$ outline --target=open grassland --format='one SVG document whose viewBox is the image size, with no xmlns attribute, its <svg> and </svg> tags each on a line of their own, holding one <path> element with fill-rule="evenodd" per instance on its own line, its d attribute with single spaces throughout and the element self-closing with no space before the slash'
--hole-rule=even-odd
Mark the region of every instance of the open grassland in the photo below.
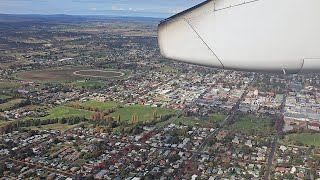
<svg viewBox="0 0 320 180">
<path fill-rule="evenodd" d="M 171 123 L 178 125 L 181 124 L 189 126 L 196 126 L 205 127 L 209 127 L 213 126 L 213 124 L 205 120 L 201 120 L 193 118 L 194 117 L 188 117 L 182 116 L 178 118 L 176 117 L 174 117 L 167 121 L 161 122 L 157 124 L 156 125 L 157 128 L 161 128 L 168 124 L 172 124 Z"/>
<path fill-rule="evenodd" d="M 83 77 L 77 76 L 76 77 L 73 73 L 76 71 L 83 69 L 86 69 L 83 67 L 63 67 L 61 68 L 50 68 L 41 70 L 29 71 L 21 72 L 17 74 L 16 75 L 17 78 L 23 80 L 41 82 L 54 82 L 69 81 L 83 79 Z"/>
<path fill-rule="evenodd" d="M 81 106 L 88 107 L 94 107 L 99 109 L 100 110 L 105 110 L 115 108 L 119 105 L 121 105 L 121 103 L 112 101 L 105 102 L 101 102 L 90 100 L 92 101 L 89 101 L 81 103 Z"/>
<path fill-rule="evenodd" d="M 12 107 L 16 105 L 17 104 L 21 103 L 23 100 L 24 99 L 16 99 L 12 100 L 2 104 L 0 104 L 0 111 L 2 111 Z"/>
<path fill-rule="evenodd" d="M 220 124 L 225 120 L 226 116 L 221 114 L 215 113 L 216 114 L 211 114 L 209 115 L 207 121 L 208 119 L 208 122 L 212 123 L 216 123 Z"/>
<path fill-rule="evenodd" d="M 131 122 L 132 116 L 137 114 L 139 121 L 146 122 L 153 120 L 153 116 L 155 111 L 157 115 L 157 117 L 167 115 L 176 113 L 175 112 L 175 111 L 170 109 L 153 107 L 149 106 L 137 105 L 129 105 L 131 106 L 126 106 L 122 108 L 120 108 L 115 112 L 110 115 L 116 118 L 120 115 L 121 122 L 122 121 L 127 121 Z"/>
<path fill-rule="evenodd" d="M 76 127 L 82 124 L 83 124 L 85 123 L 81 123 L 72 125 L 64 124 L 57 123 L 55 124 L 42 125 L 40 126 L 27 128 L 25 129 L 36 130 L 51 130 L 49 129 L 59 130 L 60 132 L 64 132 L 68 130 Z"/>
<path fill-rule="evenodd" d="M 313 133 L 315 134 L 309 133 L 301 133 L 299 134 L 289 134 L 285 136 L 284 142 L 287 144 L 299 145 L 306 146 L 312 146 L 312 145 L 316 147 L 320 147 L 320 133 Z"/>
<path fill-rule="evenodd" d="M 44 120 L 47 119 L 57 119 L 64 118 L 77 117 L 81 117 L 90 118 L 90 117 L 92 113 L 91 111 L 84 110 L 71 108 L 69 107 L 64 106 L 60 106 L 49 110 L 49 115 L 41 118 L 39 118 Z"/>
<path fill-rule="evenodd" d="M 236 120 L 236 121 L 232 126 L 233 129 L 234 127 L 237 131 L 238 130 L 246 132 L 257 132 L 261 133 L 266 132 L 268 128 L 270 128 L 272 121 L 271 119 L 265 118 L 261 118 L 253 116 L 245 116 Z"/>
<path fill-rule="evenodd" d="M 0 89 L 6 89 L 17 88 L 21 85 L 19 83 L 12 81 L 5 81 L 7 80 L 4 81 L 0 80 Z"/>
<path fill-rule="evenodd" d="M 68 84 L 71 85 L 72 87 L 85 88 L 93 88 L 102 87 L 106 86 L 106 82 L 103 80 L 84 80 L 80 81 L 76 81 Z"/>
<path fill-rule="evenodd" d="M 106 79 L 109 78 L 121 78 L 126 76 L 126 73 L 124 73 L 118 70 L 105 70 L 89 69 L 89 67 L 73 66 L 75 67 L 67 66 L 65 67 L 55 68 L 51 68 L 39 70 L 30 71 L 26 71 L 18 73 L 14 76 L 19 79 L 28 81 L 43 82 L 60 82 L 73 81 L 84 80 L 90 78 Z"/>
<path fill-rule="evenodd" d="M 11 121 L 0 120 L 0 127 L 1 127 L 9 123 Z"/>
<path fill-rule="evenodd" d="M 6 100 L 10 98 L 12 97 L 5 95 L 1 95 L 0 93 L 0 100 Z"/>
</svg>

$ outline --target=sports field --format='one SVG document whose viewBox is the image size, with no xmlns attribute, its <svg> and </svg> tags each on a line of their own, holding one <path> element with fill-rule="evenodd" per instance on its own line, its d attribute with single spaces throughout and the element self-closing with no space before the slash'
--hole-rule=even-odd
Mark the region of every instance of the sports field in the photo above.
<svg viewBox="0 0 320 180">
<path fill-rule="evenodd" d="M 87 77 L 91 77 L 106 78 L 121 77 L 125 75 L 124 73 L 115 71 L 113 70 L 78 70 L 80 71 L 75 71 L 73 74 L 77 76 Z"/>
<path fill-rule="evenodd" d="M 317 147 L 320 147 L 320 133 L 313 133 L 315 134 L 307 133 L 301 133 L 299 134 L 289 134 L 285 136 L 285 142 L 288 142 L 290 144 L 298 144 L 310 146 L 313 145 Z"/>
<path fill-rule="evenodd" d="M 263 118 L 252 116 L 246 116 L 241 118 L 240 118 L 231 126 L 234 128 L 238 130 L 249 132 L 251 131 L 258 132 L 265 132 L 269 126 L 269 129 L 273 120 L 267 118 Z"/>
<path fill-rule="evenodd" d="M 115 108 L 122 103 L 111 101 L 105 102 L 101 102 L 90 100 L 92 101 L 89 101 L 81 103 L 81 106 L 90 107 L 95 107 L 99 109 L 100 110 L 105 110 Z"/>
<path fill-rule="evenodd" d="M 92 113 L 91 111 L 76 109 L 64 106 L 60 106 L 49 110 L 49 115 L 41 118 L 39 119 L 56 119 L 74 117 L 81 117 L 90 118 L 90 117 Z"/>
<path fill-rule="evenodd" d="M 208 119 L 208 121 L 212 123 L 216 123 L 220 124 L 225 120 L 226 116 L 221 114 L 216 113 L 214 114 L 209 114 Z"/>
<path fill-rule="evenodd" d="M 156 112 L 158 117 L 170 114 L 174 114 L 175 112 L 175 111 L 170 109 L 153 107 L 149 106 L 137 105 L 129 105 L 131 106 L 126 106 L 117 110 L 117 111 L 111 114 L 114 118 L 117 118 L 119 114 L 120 116 L 121 121 L 129 121 L 130 123 L 132 116 L 134 114 L 138 116 L 139 121 L 147 122 L 151 120 L 153 120 L 153 113 Z"/>
<path fill-rule="evenodd" d="M 42 82 L 62 82 L 69 81 L 84 80 L 88 78 L 100 78 L 104 79 L 111 78 L 117 78 L 121 77 L 125 75 L 126 74 L 118 70 L 103 70 L 91 69 L 88 67 L 76 67 L 78 66 L 73 67 L 65 66 L 67 67 L 52 68 L 30 71 L 26 71 L 16 74 L 16 78 L 23 80 L 29 81 Z"/>
</svg>

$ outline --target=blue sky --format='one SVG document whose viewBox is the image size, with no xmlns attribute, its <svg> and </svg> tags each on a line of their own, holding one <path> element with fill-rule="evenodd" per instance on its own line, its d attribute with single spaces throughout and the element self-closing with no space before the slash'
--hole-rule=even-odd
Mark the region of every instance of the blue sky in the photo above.
<svg viewBox="0 0 320 180">
<path fill-rule="evenodd" d="M 11 14 L 58 14 L 81 15 L 107 15 L 138 16 L 161 17 L 167 17 L 197 4 L 205 0 L 0 0 L 0 13 Z"/>
</svg>

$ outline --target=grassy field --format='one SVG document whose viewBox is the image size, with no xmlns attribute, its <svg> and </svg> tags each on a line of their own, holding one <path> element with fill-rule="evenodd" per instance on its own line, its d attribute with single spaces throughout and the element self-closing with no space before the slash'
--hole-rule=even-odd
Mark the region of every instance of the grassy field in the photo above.
<svg viewBox="0 0 320 180">
<path fill-rule="evenodd" d="M 62 118 L 77 117 L 81 117 L 90 118 L 92 112 L 84 110 L 76 109 L 64 106 L 60 106 L 49 110 L 49 115 L 41 118 L 39 119 L 51 119 Z"/>
<path fill-rule="evenodd" d="M 0 127 L 1 127 L 9 123 L 9 121 L 0 120 Z"/>
<path fill-rule="evenodd" d="M 10 98 L 12 97 L 5 95 L 1 95 L 0 93 L 0 100 L 5 100 Z"/>
<path fill-rule="evenodd" d="M 117 77 L 118 76 L 123 72 L 118 70 L 112 70 L 116 72 L 115 73 L 111 73 L 109 72 L 107 77 L 102 76 L 97 78 L 93 77 L 93 76 L 97 74 L 98 70 L 94 69 L 95 70 L 90 71 L 89 67 L 79 66 L 67 66 L 63 67 L 55 68 L 50 68 L 39 70 L 30 71 L 26 71 L 15 74 L 15 77 L 18 79 L 30 81 L 41 82 L 61 82 L 83 80 L 90 78 L 88 79 L 100 79 L 113 78 L 114 75 L 116 78 L 114 79 L 121 78 L 122 78 L 122 77 Z M 84 75 L 78 74 L 80 72 L 86 72 Z M 110 70 L 102 70 L 105 71 L 113 71 L 109 69 Z M 125 72 L 123 77 L 127 75 Z"/>
<path fill-rule="evenodd" d="M 285 136 L 284 142 L 287 144 L 300 144 L 309 146 L 313 145 L 317 147 L 320 147 L 320 133 L 313 133 L 315 134 L 307 133 L 302 133 L 298 134 L 289 134 Z"/>
<path fill-rule="evenodd" d="M 74 87 L 87 88 L 102 87 L 106 86 L 106 82 L 102 80 L 85 80 L 81 81 L 78 81 L 70 83 L 70 85 Z"/>
<path fill-rule="evenodd" d="M 212 123 L 216 123 L 221 124 L 224 120 L 226 117 L 227 116 L 220 114 L 216 113 L 214 114 L 210 114 L 208 118 L 208 121 Z"/>
<path fill-rule="evenodd" d="M 0 89 L 5 89 L 18 88 L 20 85 L 18 83 L 10 81 L 4 81 L 0 80 Z"/>
<path fill-rule="evenodd" d="M 12 100 L 2 104 L 0 104 L 0 110 L 4 110 L 8 108 L 12 107 L 17 104 L 21 102 L 22 101 L 24 100 L 22 99 L 15 99 L 13 100 Z"/>
<path fill-rule="evenodd" d="M 188 126 L 193 126 L 198 125 L 202 127 L 208 127 L 213 125 L 209 122 L 204 120 L 199 120 L 192 117 L 188 117 L 182 116 L 178 118 L 175 117 L 167 121 L 161 122 L 157 124 L 156 125 L 157 128 L 161 128 L 168 124 L 173 123 L 173 124 L 177 124 L 177 125 L 181 123 Z"/>
<path fill-rule="evenodd" d="M 86 101 L 88 102 L 81 103 L 81 106 L 90 107 L 95 107 L 101 110 L 105 110 L 115 108 L 122 103 L 112 101 L 106 102 L 90 101 Z"/>
<path fill-rule="evenodd" d="M 36 130 L 46 130 L 53 129 L 58 130 L 62 132 L 66 132 L 65 131 L 73 128 L 79 125 L 81 125 L 79 124 L 81 123 L 72 125 L 64 124 L 56 123 L 58 124 L 52 124 L 44 125 L 36 127 L 32 127 L 28 128 L 25 129 Z M 83 124 L 82 122 L 81 124 Z"/>
<path fill-rule="evenodd" d="M 232 126 L 234 128 L 238 130 L 249 132 L 249 131 L 262 132 L 266 131 L 268 127 L 270 127 L 272 120 L 271 119 L 255 117 L 256 116 L 246 116 L 237 120 Z"/>
<path fill-rule="evenodd" d="M 135 105 L 131 105 L 119 109 L 115 112 L 111 114 L 114 118 L 117 118 L 119 114 L 121 118 L 121 121 L 131 121 L 132 115 L 136 114 L 138 117 L 140 122 L 141 121 L 146 122 L 152 120 L 153 118 L 153 114 L 156 110 L 157 114 L 157 116 L 162 116 L 175 113 L 175 111 L 173 110 L 168 109 L 164 108 L 158 108 L 149 106 Z"/>
</svg>

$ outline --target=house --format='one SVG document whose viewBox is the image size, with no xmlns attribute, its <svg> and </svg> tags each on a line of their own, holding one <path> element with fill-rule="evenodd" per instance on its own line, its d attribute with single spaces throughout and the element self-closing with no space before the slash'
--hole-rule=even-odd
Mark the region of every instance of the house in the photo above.
<svg viewBox="0 0 320 180">
<path fill-rule="evenodd" d="M 320 130 L 320 123 L 308 123 L 308 127 L 307 125 L 308 129 L 310 129 L 318 131 Z"/>
<path fill-rule="evenodd" d="M 102 170 L 95 175 L 95 179 L 104 179 L 104 175 L 107 174 L 108 171 L 106 170 Z"/>
</svg>

